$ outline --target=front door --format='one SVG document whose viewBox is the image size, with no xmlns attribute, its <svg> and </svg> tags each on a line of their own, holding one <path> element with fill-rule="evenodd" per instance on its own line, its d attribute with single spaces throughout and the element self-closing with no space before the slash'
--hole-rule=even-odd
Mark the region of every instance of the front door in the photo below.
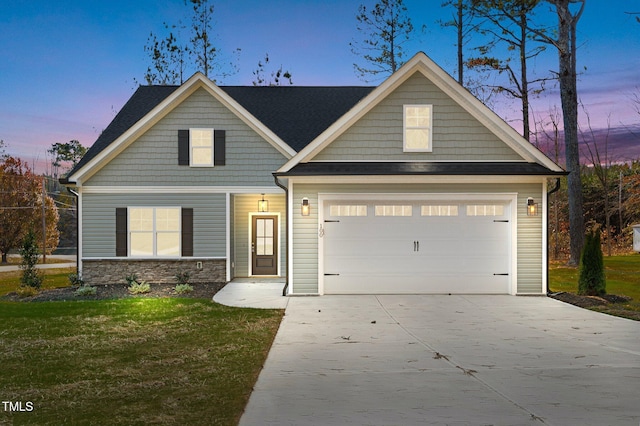
<svg viewBox="0 0 640 426">
<path fill-rule="evenodd" d="M 251 275 L 277 275 L 278 271 L 277 263 L 278 251 L 278 241 L 277 216 L 268 216 L 261 215 L 257 216 L 252 216 L 252 236 L 251 243 L 252 265 Z"/>
</svg>

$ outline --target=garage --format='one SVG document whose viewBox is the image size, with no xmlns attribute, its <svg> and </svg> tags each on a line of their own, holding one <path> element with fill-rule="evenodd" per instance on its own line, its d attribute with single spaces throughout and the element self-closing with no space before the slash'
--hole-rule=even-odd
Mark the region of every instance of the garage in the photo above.
<svg viewBox="0 0 640 426">
<path fill-rule="evenodd" d="M 319 227 L 320 257 L 323 261 L 320 270 L 320 280 L 325 294 L 512 294 L 512 278 L 514 274 L 512 237 L 515 219 L 511 207 L 514 196 L 505 194 L 416 196 L 406 198 L 390 197 L 373 198 L 363 194 L 323 200 Z"/>
</svg>

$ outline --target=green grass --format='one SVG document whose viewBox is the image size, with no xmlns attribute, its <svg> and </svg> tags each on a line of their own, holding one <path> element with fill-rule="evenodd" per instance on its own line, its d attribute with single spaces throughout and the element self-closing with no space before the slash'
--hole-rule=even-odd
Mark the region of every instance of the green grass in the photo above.
<svg viewBox="0 0 640 426">
<path fill-rule="evenodd" d="M 10 414 L 0 409 L 0 424 L 58 425 L 63 424 L 137 425 L 148 424 L 193 424 L 226 425 L 237 424 L 271 345 L 283 313 L 279 310 L 240 309 L 222 306 L 206 300 L 171 298 L 138 298 L 102 301 L 21 303 L 0 302 L 0 400 L 33 402 L 34 411 Z"/>
<path fill-rule="evenodd" d="M 68 275 L 76 272 L 76 268 L 61 268 L 59 269 L 52 269 L 42 270 L 45 274 L 45 278 L 42 287 L 44 289 L 66 287 L 70 285 L 68 278 Z M 16 290 L 20 285 L 20 278 L 22 271 L 12 271 L 8 272 L 0 272 L 0 297 Z"/>
<path fill-rule="evenodd" d="M 640 312 L 640 254 L 631 254 L 618 256 L 604 257 L 606 280 L 606 292 L 609 294 L 624 295 L 632 298 L 631 302 L 617 306 L 618 309 L 595 308 L 595 310 L 616 314 L 615 310 L 627 310 Z M 578 277 L 579 273 L 578 269 L 557 265 L 552 265 L 549 272 L 550 284 L 550 290 L 554 292 L 561 291 L 576 293 L 578 286 Z"/>
</svg>

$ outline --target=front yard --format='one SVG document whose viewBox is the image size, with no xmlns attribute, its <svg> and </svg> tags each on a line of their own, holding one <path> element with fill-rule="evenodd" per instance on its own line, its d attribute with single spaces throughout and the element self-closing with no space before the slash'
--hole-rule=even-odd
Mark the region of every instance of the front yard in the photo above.
<svg viewBox="0 0 640 426">
<path fill-rule="evenodd" d="M 199 424 L 222 425 L 237 424 L 277 331 L 283 311 L 228 308 L 203 299 L 167 298 L 131 298 L 112 300 L 60 302 L 0 302 L 0 400 L 13 402 L 14 411 L 0 405 L 0 424 L 123 424 Z M 22 411 L 16 411 L 19 402 Z"/>
<path fill-rule="evenodd" d="M 606 290 L 608 294 L 631 297 L 632 301 L 610 304 L 596 298 L 587 301 L 588 308 L 597 311 L 613 315 L 640 320 L 640 254 L 631 254 L 608 257 L 604 257 L 606 280 Z M 552 292 L 564 292 L 577 293 L 579 271 L 575 268 L 570 268 L 560 264 L 551 264 L 549 272 L 550 282 L 549 286 Z"/>
</svg>

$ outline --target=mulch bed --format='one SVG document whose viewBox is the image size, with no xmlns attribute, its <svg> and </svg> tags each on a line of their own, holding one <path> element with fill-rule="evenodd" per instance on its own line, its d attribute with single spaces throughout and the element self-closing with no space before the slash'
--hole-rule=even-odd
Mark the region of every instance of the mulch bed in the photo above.
<svg viewBox="0 0 640 426">
<path fill-rule="evenodd" d="M 571 293 L 561 292 L 549 294 L 548 296 L 556 299 L 582 308 L 594 310 L 599 312 L 634 320 L 640 321 L 640 311 L 625 309 L 624 304 L 632 300 L 632 298 L 625 296 L 607 294 L 602 296 L 582 296 Z"/>
<path fill-rule="evenodd" d="M 13 301 L 33 302 L 54 301 L 85 300 L 99 300 L 144 297 L 179 297 L 211 299 L 216 293 L 226 285 L 225 283 L 194 283 L 192 292 L 181 294 L 179 295 L 174 293 L 175 284 L 151 284 L 151 289 L 149 293 L 134 295 L 130 294 L 126 284 L 116 284 L 96 286 L 97 290 L 97 295 L 79 296 L 75 296 L 76 287 L 68 287 L 62 288 L 41 290 L 37 295 L 30 297 L 21 297 L 15 292 L 10 293 L 0 298 L 0 300 Z"/>
</svg>

